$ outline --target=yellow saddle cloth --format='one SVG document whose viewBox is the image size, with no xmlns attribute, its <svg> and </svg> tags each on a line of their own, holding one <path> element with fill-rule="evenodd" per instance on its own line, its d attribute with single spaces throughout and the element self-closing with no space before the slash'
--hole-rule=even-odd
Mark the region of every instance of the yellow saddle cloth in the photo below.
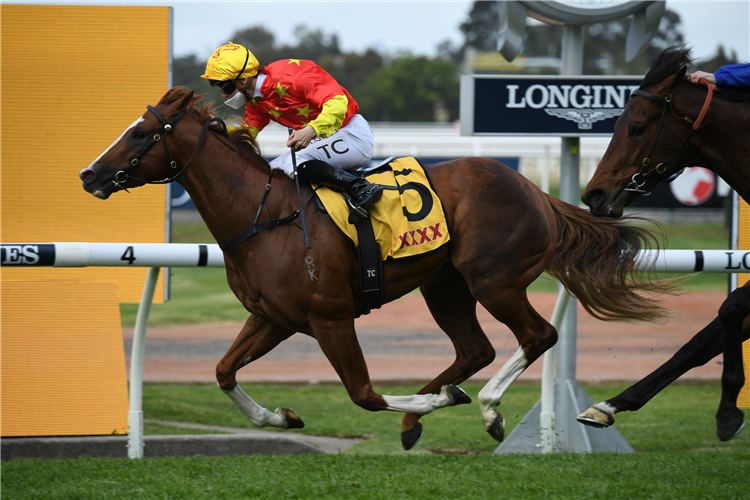
<svg viewBox="0 0 750 500">
<path fill-rule="evenodd" d="M 375 172 L 365 176 L 367 180 L 375 184 L 394 187 L 398 189 L 384 189 L 382 197 L 370 207 L 369 211 L 376 240 L 380 243 L 383 261 L 388 257 L 397 258 L 410 257 L 430 252 L 447 243 L 450 239 L 449 229 L 441 201 L 434 191 L 424 170 L 415 158 L 408 157 L 395 160 L 389 163 L 390 169 L 379 168 Z M 355 246 L 359 246 L 359 240 L 355 226 L 348 223 L 349 207 L 341 193 L 322 186 L 315 186 L 317 194 L 331 217 L 339 228 L 351 239 Z"/>
</svg>

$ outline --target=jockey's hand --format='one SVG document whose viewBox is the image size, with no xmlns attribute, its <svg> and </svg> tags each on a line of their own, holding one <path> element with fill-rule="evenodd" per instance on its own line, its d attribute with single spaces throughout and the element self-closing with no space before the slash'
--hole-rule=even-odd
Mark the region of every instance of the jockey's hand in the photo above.
<svg viewBox="0 0 750 500">
<path fill-rule="evenodd" d="M 296 152 L 303 149 L 309 145 L 312 140 L 316 137 L 316 132 L 314 128 L 310 126 L 307 126 L 295 131 L 288 137 L 287 143 L 287 147 L 294 147 Z"/>
<path fill-rule="evenodd" d="M 699 80 L 703 79 L 712 84 L 716 84 L 716 80 L 714 75 L 715 74 L 701 71 L 697 71 L 694 73 L 686 76 L 692 83 L 697 84 L 699 83 Z"/>
</svg>

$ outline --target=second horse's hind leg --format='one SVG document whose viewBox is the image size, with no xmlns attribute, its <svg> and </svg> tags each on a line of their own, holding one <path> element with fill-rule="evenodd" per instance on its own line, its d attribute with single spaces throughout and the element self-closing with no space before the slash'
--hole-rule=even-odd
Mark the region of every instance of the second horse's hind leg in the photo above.
<svg viewBox="0 0 750 500">
<path fill-rule="evenodd" d="M 456 385 L 469 378 L 478 371 L 492 363 L 495 357 L 495 350 L 482 330 L 476 316 L 476 300 L 471 294 L 463 276 L 449 264 L 432 279 L 419 288 L 436 322 L 452 341 L 456 354 L 456 359 L 449 367 L 419 391 L 419 394 L 438 393 L 444 385 Z M 422 427 L 418 420 L 421 415 L 405 414 L 401 424 L 402 444 L 405 450 L 411 449 L 418 441 L 422 434 Z M 461 401 L 468 403 L 472 400 L 466 395 Z"/>
<path fill-rule="evenodd" d="M 284 340 L 291 336 L 294 332 L 283 329 L 266 321 L 257 315 L 251 315 L 248 319 L 227 353 L 217 365 L 216 370 L 217 381 L 219 386 L 232 400 L 252 423 L 259 427 L 300 428 L 304 427 L 304 423 L 297 413 L 290 409 L 284 408 L 279 408 L 273 413 L 258 404 L 247 395 L 236 382 L 236 373 L 239 369 L 263 356 Z"/>
</svg>

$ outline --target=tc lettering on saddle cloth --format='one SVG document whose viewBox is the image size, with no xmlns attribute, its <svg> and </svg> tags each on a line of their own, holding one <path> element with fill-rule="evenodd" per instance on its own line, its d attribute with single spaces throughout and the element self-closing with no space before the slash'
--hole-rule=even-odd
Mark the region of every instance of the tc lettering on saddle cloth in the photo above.
<svg viewBox="0 0 750 500">
<path fill-rule="evenodd" d="M 390 169 L 380 168 L 365 176 L 372 183 L 398 188 L 384 190 L 381 198 L 369 210 L 376 239 L 380 243 L 383 261 L 390 256 L 395 259 L 420 255 L 435 250 L 450 241 L 449 229 L 441 201 L 434 191 L 422 166 L 415 158 L 408 157 L 395 160 L 389 163 Z M 331 217 L 339 228 L 351 239 L 355 246 L 359 246 L 359 240 L 355 226 L 348 223 L 349 208 L 341 193 L 321 186 L 315 186 L 317 194 Z"/>
</svg>

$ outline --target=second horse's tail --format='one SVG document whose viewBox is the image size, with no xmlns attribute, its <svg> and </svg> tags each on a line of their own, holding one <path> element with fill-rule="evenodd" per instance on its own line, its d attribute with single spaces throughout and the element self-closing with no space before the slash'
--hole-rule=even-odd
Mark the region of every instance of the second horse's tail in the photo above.
<svg viewBox="0 0 750 500">
<path fill-rule="evenodd" d="M 670 314 L 659 301 L 635 291 L 652 295 L 672 292 L 673 286 L 669 280 L 651 280 L 649 273 L 637 269 L 639 250 L 659 246 L 655 236 L 645 229 L 628 224 L 626 220 L 603 219 L 593 216 L 587 211 L 561 201 L 548 195 L 548 199 L 557 217 L 560 234 L 555 255 L 546 270 L 561 282 L 592 316 L 604 320 L 643 320 L 655 322 L 666 318 Z"/>
</svg>

